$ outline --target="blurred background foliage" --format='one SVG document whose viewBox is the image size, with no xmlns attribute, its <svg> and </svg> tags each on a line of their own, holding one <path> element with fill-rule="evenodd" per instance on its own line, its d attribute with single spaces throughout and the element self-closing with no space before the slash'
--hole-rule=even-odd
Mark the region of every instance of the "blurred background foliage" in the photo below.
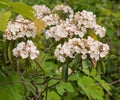
<svg viewBox="0 0 120 100">
<path fill-rule="evenodd" d="M 100 25 L 105 27 L 107 31 L 106 32 L 106 36 L 102 41 L 109 44 L 110 48 L 110 52 L 108 56 L 104 60 L 106 66 L 106 70 L 105 73 L 102 73 L 102 79 L 103 79 L 111 85 L 111 97 L 110 95 L 106 95 L 104 100 L 120 100 L 120 0 L 11 0 L 12 2 L 16 1 L 21 2 L 23 2 L 31 6 L 37 4 L 44 4 L 51 8 L 53 8 L 55 5 L 64 3 L 70 6 L 74 9 L 75 12 L 79 10 L 80 11 L 85 10 L 92 11 L 97 17 L 97 21 Z M 0 38 L 0 64 L 0 91 L 1 89 L 0 95 L 0 99 L 3 100 L 22 100 L 23 91 L 27 91 L 23 88 L 25 84 L 21 85 L 21 83 L 24 79 L 21 81 L 20 77 L 21 73 L 17 73 L 14 71 L 18 69 L 13 69 L 13 66 L 9 66 L 10 64 L 8 58 L 5 58 L 6 53 L 3 54 L 5 55 L 1 55 L 1 54 L 6 51 L 6 52 L 10 51 L 5 49 L 9 44 L 4 43 L 2 39 Z M 81 99 L 77 96 L 79 94 L 77 94 L 69 83 L 60 83 L 58 87 L 56 87 L 56 91 L 60 92 L 57 94 L 52 89 L 48 94 L 48 100 L 61 100 L 59 95 L 67 96 L 63 98 L 65 99 L 63 100 L 73 100 L 72 96 L 76 96 L 76 97 L 75 100 L 87 100 L 85 96 Z M 29 77 L 27 80 L 31 82 L 27 82 L 33 84 L 27 84 L 28 89 L 27 89 L 30 98 L 34 95 L 36 95 L 32 93 L 39 92 L 39 86 L 37 90 L 34 85 L 34 81 L 31 81 L 32 79 L 34 77 L 35 80 L 44 84 L 44 78 L 40 80 L 37 79 L 37 75 L 33 76 L 32 77 L 31 73 L 32 69 L 30 68 L 29 70 L 29 61 L 28 59 L 27 67 L 28 67 L 29 73 L 25 74 L 27 78 L 27 76 L 31 75 L 31 79 L 30 81 Z M 41 62 L 42 67 L 43 66 L 47 66 L 45 68 L 46 72 L 48 70 L 52 72 L 47 73 L 47 76 L 54 75 L 55 70 L 59 67 L 55 64 L 50 62 L 51 59 L 54 59 L 49 55 L 46 56 L 44 53 L 40 55 L 45 61 L 47 61 L 45 64 Z M 49 81 L 50 85 L 49 87 L 54 87 L 54 83 L 55 84 L 59 83 L 59 79 L 56 81 L 50 79 L 49 76 L 47 81 L 50 80 L 52 81 Z M 72 83 L 73 84 L 77 84 L 73 82 L 74 78 L 74 75 L 73 78 L 69 79 Z M 69 95 L 65 94 L 63 95 L 64 91 L 65 91 L 67 90 Z M 32 67 L 36 66 L 37 62 L 36 60 L 36 63 L 33 63 Z M 80 86 L 83 84 L 78 81 L 78 85 Z M 25 66 L 21 64 L 21 70 Z M 76 74 L 75 78 L 76 78 L 77 81 L 77 76 L 80 76 Z M 66 86 L 70 88 L 68 91 Z M 81 92 L 82 96 L 85 94 Z M 2 37 L 2 34 L 0 34 L 0 37 Z M 88 77 L 88 81 L 91 80 Z M 43 94 L 44 97 L 47 94 Z M 56 99 L 52 98 L 54 97 L 58 98 Z M 32 100 L 31 99 L 28 98 L 28 100 Z M 22 62 L 24 63 L 24 59 Z M 35 74 L 36 70 L 34 70 Z M 44 88 L 44 86 L 42 87 L 40 88 Z M 82 76 L 82 75 L 83 74 L 79 75 Z M 11 81 L 14 80 L 14 82 Z M 74 88 L 77 89 L 77 87 Z M 11 67 L 10 69 L 8 68 Z M 9 93 L 7 92 L 10 91 Z M 72 97 L 67 97 L 70 96 Z"/>
</svg>

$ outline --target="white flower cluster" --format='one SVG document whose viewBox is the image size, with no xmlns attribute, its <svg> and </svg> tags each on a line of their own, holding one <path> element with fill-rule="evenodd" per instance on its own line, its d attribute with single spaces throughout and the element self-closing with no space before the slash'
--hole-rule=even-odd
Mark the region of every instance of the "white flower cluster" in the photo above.
<svg viewBox="0 0 120 100">
<path fill-rule="evenodd" d="M 27 43 L 23 42 L 18 43 L 16 48 L 13 49 L 13 55 L 17 57 L 20 56 L 24 59 L 29 57 L 29 55 L 32 60 L 36 58 L 37 58 L 38 54 L 39 56 L 39 50 L 38 52 L 37 48 L 31 40 L 28 40 Z"/>
<path fill-rule="evenodd" d="M 56 14 L 50 14 L 45 16 L 41 19 L 45 22 L 46 26 L 50 26 L 57 25 L 59 22 L 59 16 Z"/>
<path fill-rule="evenodd" d="M 88 29 L 92 29 L 97 36 L 98 34 L 101 38 L 105 36 L 105 29 L 106 28 L 102 27 L 96 23 L 96 16 L 91 12 L 83 10 L 82 12 L 78 12 L 72 17 L 74 18 L 65 19 L 67 20 L 60 20 L 59 22 L 57 18 L 57 22 L 56 24 L 53 20 L 53 23 L 52 20 L 51 21 L 51 23 L 55 24 L 54 25 L 53 27 L 50 27 L 50 29 L 48 29 L 45 33 L 47 39 L 52 37 L 53 38 L 57 41 L 58 41 L 63 38 L 68 38 L 73 36 L 77 36 L 76 35 L 80 37 L 81 38 L 83 38 L 86 33 L 87 33 Z M 48 19 L 52 19 L 53 18 L 50 18 Z"/>
<path fill-rule="evenodd" d="M 15 40 L 19 38 L 29 37 L 33 37 L 34 38 L 35 37 L 37 32 L 36 29 L 36 28 L 33 22 L 29 21 L 30 20 L 25 19 L 20 15 L 17 16 L 15 21 L 9 21 L 9 22 L 5 30 L 3 35 L 4 39 L 11 40 Z"/>
<path fill-rule="evenodd" d="M 63 38 L 70 38 L 74 35 L 77 35 L 81 38 L 83 38 L 84 34 L 84 32 L 81 32 L 77 26 L 68 20 L 64 21 L 60 21 L 60 24 L 57 25 L 52 27 L 48 30 L 47 30 L 45 34 L 47 39 L 51 37 L 55 38 L 56 41 L 58 41 Z"/>
<path fill-rule="evenodd" d="M 69 14 L 69 17 L 73 17 L 73 11 L 71 7 L 63 5 L 58 5 L 52 10 L 51 10 L 47 7 L 44 5 L 34 5 L 33 7 L 36 12 L 36 16 L 38 19 L 42 19 L 46 24 L 46 26 L 51 26 L 59 24 L 60 20 L 60 18 L 58 14 L 57 13 L 57 12 L 62 11 L 64 13 Z"/>
<path fill-rule="evenodd" d="M 105 28 L 97 24 L 96 19 L 96 15 L 92 14 L 94 13 L 89 11 L 84 10 L 80 12 L 80 11 L 74 14 L 73 10 L 71 7 L 64 5 L 57 5 L 54 9 L 50 11 L 46 6 L 43 7 L 39 5 L 37 5 L 35 10 L 37 11 L 37 15 L 39 15 L 43 17 L 39 17 L 47 24 L 45 25 L 49 27 L 47 29 L 45 32 L 46 39 L 53 38 L 57 41 L 61 40 L 63 38 L 67 38 L 65 39 L 69 41 L 67 43 L 66 41 L 63 45 L 61 44 L 58 45 L 54 53 L 55 57 L 60 61 L 65 63 L 66 57 L 73 58 L 74 58 L 76 54 L 80 53 L 82 58 L 82 59 L 86 59 L 88 57 L 97 61 L 101 58 L 105 57 L 108 53 L 109 49 L 109 46 L 106 44 L 102 44 L 101 42 L 97 41 L 90 37 L 87 38 L 89 39 L 84 39 L 85 34 L 91 32 L 88 30 L 92 30 L 93 33 L 97 35 L 101 38 L 105 36 Z M 64 14 L 68 14 L 69 17 L 65 18 L 61 18 L 61 15 L 59 15 L 59 12 Z M 37 9 L 40 8 L 39 10 Z M 34 6 L 33 8 L 35 8 Z"/>
<path fill-rule="evenodd" d="M 40 19 L 44 16 L 51 13 L 51 10 L 47 7 L 44 5 L 34 5 L 33 8 L 36 12 L 36 16 L 39 20 Z"/>
<path fill-rule="evenodd" d="M 82 58 L 82 59 L 86 59 L 88 57 L 92 58 L 90 59 L 95 59 L 97 61 L 101 58 L 105 57 L 108 53 L 109 49 L 109 46 L 106 44 L 104 44 L 98 41 L 95 41 L 93 38 L 89 37 L 87 38 L 89 39 L 85 39 L 75 38 L 69 39 L 69 41 L 64 43 L 63 45 L 59 44 L 56 49 L 54 53 L 55 56 L 59 61 L 64 62 L 65 62 L 66 58 L 66 57 L 73 58 L 75 57 L 75 55 L 80 53 Z"/>
<path fill-rule="evenodd" d="M 84 29 L 83 33 L 84 32 L 88 31 L 86 30 L 89 29 L 93 29 L 95 32 L 95 34 L 100 36 L 101 38 L 105 36 L 105 32 L 106 32 L 104 27 L 102 27 L 96 23 L 96 17 L 93 13 L 93 12 L 83 10 L 82 12 L 77 12 L 74 16 L 73 20 L 78 24 L 76 25 L 80 28 L 78 29 Z"/>
<path fill-rule="evenodd" d="M 105 36 L 105 28 L 98 25 L 96 21 L 96 17 L 93 13 L 93 12 L 83 10 L 82 12 L 78 11 L 78 12 L 74 14 L 73 10 L 71 7 L 64 5 L 58 5 L 54 8 L 51 10 L 47 7 L 44 5 L 34 5 L 33 8 L 36 12 L 36 17 L 44 21 L 47 27 L 45 31 L 44 30 L 46 39 L 53 38 L 57 41 L 59 41 L 63 38 L 67 38 L 65 39 L 69 41 L 67 43 L 66 41 L 63 45 L 61 44 L 58 45 L 54 53 L 55 57 L 60 61 L 65 63 L 66 57 L 73 58 L 74 58 L 76 54 L 80 53 L 82 58 L 82 59 L 86 59 L 88 57 L 92 59 L 93 60 L 94 58 L 96 62 L 97 61 L 101 58 L 105 57 L 108 53 L 109 49 L 109 46 L 106 44 L 102 44 L 101 42 L 97 41 L 96 42 L 93 38 L 89 37 L 86 39 L 85 40 L 84 36 L 89 35 L 89 30 L 93 30 L 91 31 L 93 32 L 101 38 Z M 8 24 L 3 36 L 6 39 L 10 40 L 14 40 L 20 38 L 28 37 L 32 37 L 34 38 L 36 36 L 37 30 L 33 22 L 23 18 L 23 17 L 19 15 L 16 19 L 15 21 L 10 21 Z M 20 56 L 23 58 L 27 58 L 30 54 L 30 58 L 32 59 L 35 59 L 39 53 L 39 52 L 36 48 L 32 42 L 33 41 L 28 40 L 27 43 L 22 42 L 18 44 L 18 45 L 13 51 L 15 57 Z M 65 18 L 62 18 L 60 14 L 61 14 L 62 11 L 63 16 L 65 13 Z M 66 13 L 69 17 L 66 18 Z"/>
</svg>

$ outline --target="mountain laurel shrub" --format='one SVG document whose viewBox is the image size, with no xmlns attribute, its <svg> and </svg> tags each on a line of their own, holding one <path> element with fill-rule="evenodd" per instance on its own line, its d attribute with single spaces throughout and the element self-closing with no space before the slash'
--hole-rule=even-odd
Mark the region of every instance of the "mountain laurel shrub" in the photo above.
<svg viewBox="0 0 120 100">
<path fill-rule="evenodd" d="M 76 12 L 69 6 L 64 4 L 57 5 L 52 9 L 51 9 L 45 5 L 35 5 L 31 7 L 21 2 L 11 2 L 7 0 L 0 0 L 0 6 L 1 8 L 0 17 L 0 67 L 1 71 L 0 73 L 1 87 L 2 93 L 0 93 L 0 97 L 4 99 L 1 100 L 23 100 L 21 99 L 30 100 L 74 100 L 103 100 L 111 95 L 110 89 L 110 85 L 106 81 L 102 79 L 101 74 L 105 74 L 106 67 L 104 62 L 107 58 L 110 49 L 108 44 L 102 42 L 102 39 L 105 38 L 106 32 L 105 28 L 97 23 L 96 19 L 97 19 L 96 15 L 93 12 L 85 10 Z"/>
</svg>

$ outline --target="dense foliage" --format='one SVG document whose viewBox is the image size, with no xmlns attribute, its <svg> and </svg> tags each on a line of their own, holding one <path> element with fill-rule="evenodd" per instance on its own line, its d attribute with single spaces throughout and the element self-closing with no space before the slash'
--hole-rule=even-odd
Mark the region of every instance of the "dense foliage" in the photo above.
<svg viewBox="0 0 120 100">
<path fill-rule="evenodd" d="M 0 0 L 0 90 L 1 88 L 0 97 L 1 100 L 23 100 L 21 99 L 28 100 L 74 100 L 72 99 L 79 100 L 119 100 L 120 98 L 120 56 L 120 11 L 120 0 L 100 0 L 102 1 L 96 0 L 10 0 L 12 1 L 6 0 Z M 90 59 L 83 59 L 81 53 L 77 54 L 73 60 L 69 56 L 65 58 L 67 60 L 59 62 L 55 56 L 54 57 L 54 52 L 57 46 L 61 43 L 62 45 L 70 39 L 63 38 L 61 39 L 54 35 L 52 36 L 48 36 L 49 39 L 46 39 L 44 33 L 45 29 L 49 30 L 51 26 L 46 26 L 45 22 L 39 18 L 36 14 L 35 10 L 31 6 L 38 4 L 41 5 L 43 4 L 52 9 L 59 4 L 69 5 L 75 12 L 84 10 L 93 12 L 96 16 L 97 24 L 105 27 L 106 31 L 105 37 L 101 38 L 94 33 L 96 32 L 90 29 L 86 31 L 85 37 L 90 36 L 94 39 L 99 41 L 105 44 L 105 43 L 109 44 L 110 48 L 109 54 L 105 57 L 97 60 L 94 60 L 88 57 Z M 11 37 L 7 37 L 6 33 L 11 31 L 11 25 L 13 30 L 18 28 L 14 24 L 14 22 L 18 26 L 28 30 L 27 32 L 28 34 L 23 35 L 21 31 L 14 30 L 20 33 L 13 38 Z M 69 16 L 58 11 L 54 11 L 59 15 L 62 20 L 66 20 L 65 18 Z M 28 50 L 25 55 L 15 52 L 20 52 L 20 50 L 25 50 L 27 45 L 29 50 Z M 34 36 L 33 32 L 37 32 L 36 36 Z M 22 26 L 18 21 L 23 22 Z M 37 28 L 34 31 L 34 25 Z M 7 25 L 8 30 L 5 29 Z M 87 42 L 87 37 L 86 40 L 82 40 Z M 20 36 L 21 38 L 17 38 Z M 54 39 L 58 39 L 57 41 Z M 17 15 L 20 14 L 20 16 Z"/>
</svg>

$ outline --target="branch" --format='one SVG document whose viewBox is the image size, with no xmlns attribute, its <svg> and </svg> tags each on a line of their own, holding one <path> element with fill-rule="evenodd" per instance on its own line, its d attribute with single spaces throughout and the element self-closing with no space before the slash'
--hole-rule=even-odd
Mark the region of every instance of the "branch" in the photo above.
<svg viewBox="0 0 120 100">
<path fill-rule="evenodd" d="M 55 43 L 51 43 L 51 45 L 47 48 L 43 51 L 45 52 L 49 51 L 54 44 Z"/>
<path fill-rule="evenodd" d="M 45 91 L 46 95 L 45 100 L 47 100 L 48 94 L 48 87 L 49 81 L 47 81 L 45 90 L 47 91 Z"/>
<path fill-rule="evenodd" d="M 120 83 L 120 79 L 115 81 L 114 81 L 110 83 L 110 85 L 114 85 L 115 84 Z"/>
<path fill-rule="evenodd" d="M 35 100 L 41 100 L 41 90 L 38 89 L 34 80 L 31 81 L 31 82 L 34 87 L 35 87 L 37 96 L 36 95 Z"/>
<path fill-rule="evenodd" d="M 18 74 L 21 78 L 23 82 L 24 87 L 25 91 L 24 89 L 24 95 L 23 100 L 26 100 L 27 86 L 25 79 L 23 75 L 23 73 L 21 73 L 20 69 L 19 71 L 19 61 L 17 59 L 17 70 Z"/>
<path fill-rule="evenodd" d="M 57 82 L 48 88 L 53 88 L 54 87 L 60 83 L 60 81 Z"/>
<path fill-rule="evenodd" d="M 34 60 L 35 62 L 42 71 L 43 72 L 43 76 L 45 76 L 45 72 L 43 68 L 38 62 L 37 60 Z"/>
</svg>

